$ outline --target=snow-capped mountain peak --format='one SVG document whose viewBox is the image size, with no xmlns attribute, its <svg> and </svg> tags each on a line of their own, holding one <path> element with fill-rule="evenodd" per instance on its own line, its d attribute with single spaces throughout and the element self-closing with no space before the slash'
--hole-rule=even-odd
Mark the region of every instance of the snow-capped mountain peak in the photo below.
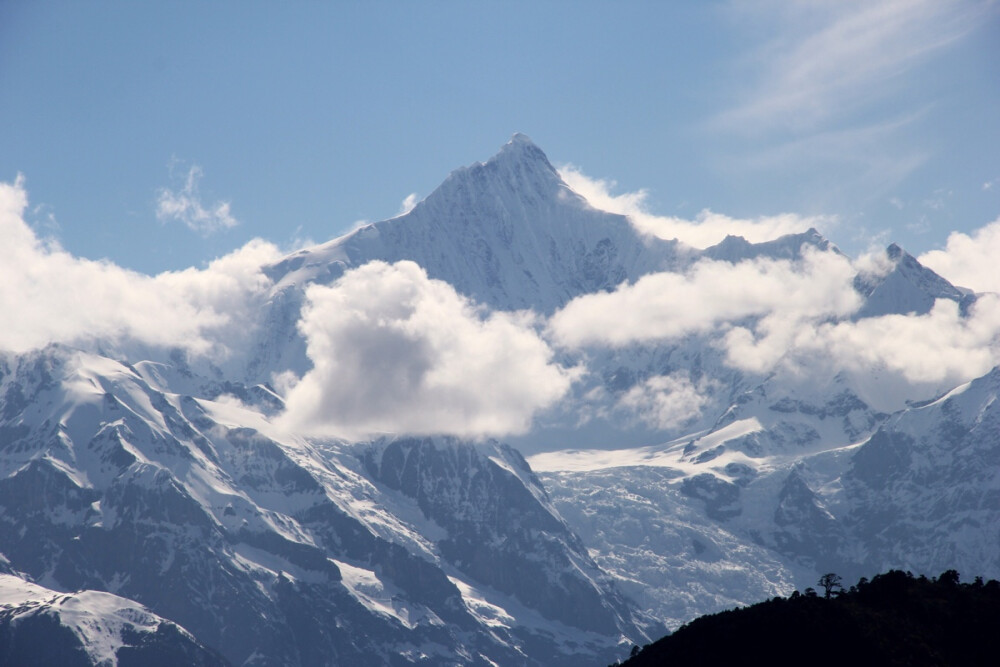
<svg viewBox="0 0 1000 667">
<path fill-rule="evenodd" d="M 719 243 L 706 249 L 701 255 L 707 258 L 735 263 L 749 259 L 761 258 L 797 260 L 801 258 L 803 249 L 808 247 L 821 251 L 830 251 L 841 254 L 839 249 L 814 228 L 810 228 L 805 232 L 785 235 L 773 240 L 759 243 L 751 243 L 741 236 L 728 235 Z"/>
<path fill-rule="evenodd" d="M 451 216 L 440 216 L 440 207 L 453 208 L 457 200 L 465 207 L 475 207 L 487 202 L 499 207 L 502 217 L 527 213 L 529 209 L 523 203 L 540 204 L 551 199 L 570 198 L 577 205 L 583 205 L 583 200 L 569 189 L 543 151 L 524 134 L 517 133 L 493 156 L 487 160 L 456 169 L 429 195 L 416 205 L 415 209 L 423 207 L 437 208 L 439 224 L 447 224 Z"/>
<path fill-rule="evenodd" d="M 970 291 L 958 288 L 921 263 L 894 242 L 886 248 L 885 259 L 888 264 L 887 271 L 873 275 L 859 275 L 854 286 L 865 299 L 865 303 L 856 314 L 858 318 L 907 313 L 925 314 L 931 309 L 937 299 L 948 299 L 959 303 L 964 314 L 976 298 Z"/>
<path fill-rule="evenodd" d="M 672 256 L 677 243 L 644 238 L 624 216 L 595 210 L 563 181 L 542 150 L 523 134 L 516 134 L 493 158 L 454 170 L 441 185 L 406 214 L 366 226 L 323 245 L 294 254 L 266 271 L 280 285 L 301 284 L 305 281 L 331 282 L 348 269 L 376 259 L 388 262 L 413 260 L 425 269 L 430 277 L 447 281 L 461 293 L 493 307 L 508 310 L 529 308 L 548 313 L 578 294 L 612 287 L 662 266 Z"/>
</svg>

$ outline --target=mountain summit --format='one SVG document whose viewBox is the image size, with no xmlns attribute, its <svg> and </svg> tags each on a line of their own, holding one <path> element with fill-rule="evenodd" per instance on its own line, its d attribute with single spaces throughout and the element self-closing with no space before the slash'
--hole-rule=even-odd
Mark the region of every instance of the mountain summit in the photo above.
<svg viewBox="0 0 1000 667">
<path fill-rule="evenodd" d="M 646 238 L 623 216 L 596 210 L 566 184 L 541 150 L 524 134 L 516 134 L 491 159 L 452 171 L 441 185 L 405 215 L 365 226 L 326 244 L 297 253 L 268 270 L 269 275 L 286 284 L 306 280 L 333 281 L 347 269 L 375 260 L 394 262 L 407 259 L 419 263 L 432 278 L 446 280 L 460 292 L 494 308 L 509 310 L 529 308 L 548 314 L 577 295 L 611 288 L 668 264 L 675 254 L 677 242 Z"/>
<path fill-rule="evenodd" d="M 441 213 L 465 215 L 471 212 L 482 213 L 483 205 L 500 217 L 509 217 L 531 213 L 534 207 L 565 197 L 575 199 L 582 203 L 582 199 L 565 184 L 542 150 L 525 135 L 518 133 L 493 156 L 485 162 L 473 164 L 453 171 L 439 187 L 414 208 L 427 207 L 435 209 L 442 223 L 449 219 Z"/>
</svg>

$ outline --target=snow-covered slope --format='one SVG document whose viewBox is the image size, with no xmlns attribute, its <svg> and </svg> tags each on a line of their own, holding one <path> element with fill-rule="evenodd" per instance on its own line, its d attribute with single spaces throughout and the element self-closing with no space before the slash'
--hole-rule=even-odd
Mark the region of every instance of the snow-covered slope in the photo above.
<svg viewBox="0 0 1000 667">
<path fill-rule="evenodd" d="M 99 667 L 158 666 L 189 665 L 193 667 L 222 667 L 229 664 L 222 656 L 203 646 L 186 630 L 154 614 L 139 604 L 112 594 L 97 591 L 57 592 L 26 581 L 12 574 L 0 574 L 0 663 L 7 665 L 47 665 Z"/>
<path fill-rule="evenodd" d="M 618 643 L 642 639 L 629 608 L 551 507 L 520 456 L 497 445 L 476 446 L 455 441 L 437 443 L 313 444 L 277 432 L 262 415 L 231 402 L 215 402 L 154 390 L 134 369 L 105 358 L 58 348 L 4 360 L 1 384 L 0 543 L 12 567 L 34 581 L 58 591 L 99 590 L 126 597 L 187 628 L 235 664 L 574 664 L 582 655 L 611 653 Z M 425 453 L 423 459 L 411 458 L 407 471 L 429 481 L 418 496 L 391 481 L 385 455 L 410 445 Z M 470 502 L 453 490 L 473 491 L 484 520 L 467 514 Z M 539 570 L 518 580 L 517 558 Z M 524 516 L 520 525 L 494 518 Z M 566 607 L 587 610 L 581 615 L 564 614 Z"/>
<path fill-rule="evenodd" d="M 426 269 L 430 277 L 446 281 L 467 297 L 503 310 L 531 309 L 548 313 L 577 295 L 609 288 L 670 264 L 678 253 L 678 243 L 642 236 L 625 217 L 595 209 L 565 184 L 542 151 L 524 135 L 516 134 L 492 159 L 453 171 L 437 189 L 403 216 L 365 226 L 348 235 L 312 249 L 303 250 L 269 269 L 279 286 L 307 281 L 329 282 L 344 270 L 377 259 L 389 262 L 411 259 Z"/>
<path fill-rule="evenodd" d="M 678 624 L 698 615 L 814 584 L 822 572 L 836 571 L 851 579 L 897 566 L 933 575 L 951 567 L 995 577 L 1000 570 L 994 555 L 1000 527 L 1000 510 L 991 503 L 994 473 L 988 459 L 999 450 L 988 428 L 996 371 L 968 385 L 979 389 L 966 396 L 965 386 L 928 405 L 912 402 L 913 388 L 879 368 L 837 370 L 836 365 L 818 365 L 807 375 L 785 366 L 756 382 L 747 374 L 721 375 L 722 362 L 705 348 L 696 368 L 718 381 L 717 397 L 731 402 L 717 411 L 713 422 L 656 446 L 545 451 L 529 457 L 561 513 L 582 536 L 595 558 L 653 616 Z M 876 278 L 861 275 L 854 283 L 865 300 L 855 319 L 912 312 L 926 313 L 937 298 L 955 301 L 966 312 L 976 297 L 954 287 L 894 246 L 885 254 L 889 264 Z M 783 250 L 783 243 L 751 245 L 729 238 L 710 252 L 727 262 Z M 678 363 L 671 368 L 693 368 L 675 351 L 699 342 L 686 341 L 667 354 Z M 643 372 L 619 367 L 617 376 Z M 959 419 L 954 406 L 967 401 Z M 883 475 L 898 481 L 889 488 Z"/>
<path fill-rule="evenodd" d="M 884 569 L 888 564 L 926 573 L 951 569 L 994 577 L 1000 574 L 1000 391 L 1000 368 L 995 368 L 986 375 L 956 389 L 934 402 L 893 415 L 853 456 L 842 480 L 846 522 L 863 548 L 863 563 L 867 569 Z"/>
<path fill-rule="evenodd" d="M 886 273 L 875 276 L 859 275 L 855 282 L 856 289 L 865 297 L 865 303 L 857 313 L 857 317 L 871 317 L 889 314 L 927 313 L 938 299 L 948 299 L 958 302 L 964 312 L 975 300 L 975 295 L 969 291 L 953 286 L 949 282 L 921 264 L 911 255 L 894 243 L 887 248 L 886 256 L 890 266 Z"/>
<path fill-rule="evenodd" d="M 793 403 L 787 396 L 768 406 L 763 403 L 764 387 L 750 393 L 754 400 L 742 404 L 744 419 L 725 419 L 717 429 L 658 446 L 613 451 L 597 450 L 550 452 L 529 457 L 561 513 L 582 536 L 595 559 L 652 615 L 676 624 L 699 614 L 813 585 L 820 573 L 834 571 L 850 579 L 898 567 L 929 575 L 950 569 L 993 577 L 1000 575 L 1000 504 L 996 503 L 1000 481 L 1000 424 L 996 411 L 1000 372 L 996 370 L 929 403 L 907 408 L 891 416 L 872 412 L 852 394 L 831 392 L 827 404 Z M 875 432 L 851 441 L 850 435 L 870 430 Z"/>
</svg>

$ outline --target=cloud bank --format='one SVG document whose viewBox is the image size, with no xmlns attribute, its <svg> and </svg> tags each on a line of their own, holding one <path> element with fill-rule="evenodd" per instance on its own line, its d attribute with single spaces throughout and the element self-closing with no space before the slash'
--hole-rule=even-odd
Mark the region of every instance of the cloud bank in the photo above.
<svg viewBox="0 0 1000 667">
<path fill-rule="evenodd" d="M 547 335 L 566 349 L 620 348 L 635 344 L 676 344 L 693 335 L 701 345 L 718 349 L 726 366 L 763 377 L 775 372 L 818 378 L 847 372 L 856 388 L 880 405 L 902 408 L 904 399 L 925 399 L 984 374 L 1000 363 L 1000 294 L 983 294 L 964 316 L 956 302 L 940 298 L 927 314 L 889 314 L 877 317 L 852 318 L 863 301 L 852 285 L 856 274 L 884 275 L 894 267 L 884 252 L 852 261 L 839 254 L 806 249 L 801 260 L 754 259 L 732 264 L 704 259 L 683 273 L 653 273 L 609 292 L 589 294 L 574 299 L 550 318 Z M 629 410 L 643 421 L 667 429 L 683 423 L 686 415 L 697 415 L 707 401 L 707 390 L 680 376 L 666 376 L 645 381 L 626 392 L 617 407 Z M 993 223 L 972 236 L 953 235 L 948 250 L 934 257 L 968 267 L 968 278 L 982 288 L 994 280 L 986 264 L 995 255 L 999 224 Z M 878 392 L 891 392 L 894 398 L 879 397 Z"/>
<path fill-rule="evenodd" d="M 254 308 L 264 296 L 270 281 L 260 272 L 260 266 L 281 256 L 276 246 L 256 240 L 202 268 L 164 273 L 153 277 L 127 270 L 107 261 L 93 261 L 72 256 L 53 241 L 40 239 L 23 218 L 29 200 L 20 177 L 14 184 L 0 182 L 0 262 L 4 276 L 0 283 L 0 312 L 8 314 L 0 331 L 0 350 L 23 352 L 54 343 L 81 345 L 138 343 L 146 345 L 183 348 L 195 354 L 225 355 L 252 330 Z"/>
<path fill-rule="evenodd" d="M 642 233 L 665 239 L 677 239 L 691 246 L 702 249 L 719 243 L 728 235 L 740 236 L 753 243 L 772 240 L 782 235 L 803 232 L 810 228 L 829 229 L 836 222 L 830 217 L 804 217 L 793 214 L 785 214 L 763 217 L 751 220 L 734 218 L 707 210 L 700 212 L 695 220 L 654 215 L 646 209 L 647 192 L 643 190 L 619 194 L 611 194 L 615 184 L 609 181 L 589 178 L 575 166 L 567 165 L 559 168 L 559 174 L 571 189 L 582 196 L 595 208 L 627 216 L 636 228 Z"/>
<path fill-rule="evenodd" d="M 375 261 L 347 273 L 331 286 L 310 285 L 299 329 L 307 341 L 307 354 L 315 366 L 287 393 L 284 423 L 299 432 L 353 438 L 388 432 L 419 434 L 448 433 L 463 436 L 500 435 L 528 431 L 534 413 L 557 402 L 569 389 L 576 373 L 552 362 L 552 351 L 533 329 L 533 317 L 525 313 L 484 312 L 443 281 L 429 279 L 424 270 L 410 260 L 391 264 Z"/>
<path fill-rule="evenodd" d="M 562 401 L 585 370 L 555 362 L 554 348 L 571 358 L 586 360 L 591 349 L 674 343 L 692 337 L 698 346 L 718 350 L 725 366 L 750 373 L 791 372 L 807 378 L 846 372 L 880 389 L 891 384 L 907 399 L 925 398 L 979 376 L 1000 362 L 1000 294 L 983 294 L 965 316 L 954 302 L 940 299 L 927 314 L 853 318 L 862 302 L 852 283 L 856 274 L 885 275 L 894 265 L 882 252 L 852 261 L 839 254 L 805 247 L 799 260 L 759 258 L 734 263 L 704 259 L 681 272 L 656 272 L 610 292 L 588 293 L 569 302 L 545 323 L 531 313 L 489 312 L 411 262 L 373 262 L 350 271 L 330 286 L 309 285 L 298 326 L 313 368 L 285 387 L 287 411 L 281 423 L 296 431 L 314 435 L 359 438 L 382 432 L 447 433 L 469 437 L 516 434 L 529 430 L 536 415 Z M 260 269 L 283 255 L 271 244 L 256 240 L 204 267 L 148 276 L 106 262 L 75 258 L 55 242 L 40 238 L 24 219 L 29 199 L 21 181 L 0 185 L 0 248 L 0 312 L 11 314 L 0 329 L 0 351 L 25 352 L 54 342 L 101 350 L 134 346 L 178 347 L 216 362 L 245 353 L 274 286 Z M 664 430 L 681 428 L 711 404 L 712 380 L 695 380 L 677 369 L 600 399 L 598 412 Z M 993 264 L 1000 253 L 1000 219 L 970 234 L 953 233 L 946 247 L 919 258 L 948 279 L 981 291 L 1000 291 Z"/>
<path fill-rule="evenodd" d="M 924 315 L 889 315 L 861 320 L 821 324 L 815 331 L 799 330 L 790 342 L 796 356 L 808 358 L 820 355 L 825 360 L 859 373 L 869 373 L 875 369 L 897 374 L 913 385 L 937 386 L 946 389 L 984 374 L 1000 361 L 1000 297 L 988 294 L 976 303 L 967 317 L 963 317 L 956 302 L 939 298 L 930 312 Z"/>
<path fill-rule="evenodd" d="M 650 274 L 631 284 L 623 284 L 613 292 L 599 292 L 578 297 L 554 314 L 549 323 L 549 332 L 560 345 L 572 348 L 595 344 L 619 346 L 665 339 L 678 339 L 691 334 L 707 333 L 748 317 L 764 317 L 763 327 L 776 330 L 802 322 L 812 322 L 822 318 L 848 315 L 860 306 L 860 297 L 851 285 L 854 270 L 849 260 L 838 254 L 806 250 L 801 261 L 755 259 L 734 264 L 722 261 L 701 260 L 685 273 L 665 272 Z"/>
</svg>

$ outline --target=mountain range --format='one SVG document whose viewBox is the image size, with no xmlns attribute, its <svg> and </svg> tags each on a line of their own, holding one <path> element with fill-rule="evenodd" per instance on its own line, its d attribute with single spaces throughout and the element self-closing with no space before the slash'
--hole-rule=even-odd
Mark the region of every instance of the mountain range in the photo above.
<svg viewBox="0 0 1000 667">
<path fill-rule="evenodd" d="M 224 355 L 122 338 L 55 342 L 35 350 L 0 352 L 0 653 L 20 657 L 47 627 L 79 664 L 127 664 L 134 646 L 196 664 L 273 665 L 360 664 L 602 664 L 699 615 L 788 593 L 833 570 L 851 580 L 895 568 L 933 574 L 952 569 L 1000 577 L 1000 373 L 988 353 L 967 371 L 951 358 L 901 353 L 946 325 L 971 335 L 984 326 L 996 296 L 954 286 L 894 244 L 873 258 L 853 261 L 813 228 L 758 244 L 731 235 L 704 249 L 639 230 L 627 216 L 594 209 L 525 135 L 516 135 L 493 158 L 459 169 L 409 212 L 260 265 L 241 335 L 220 342 Z"/>
</svg>

